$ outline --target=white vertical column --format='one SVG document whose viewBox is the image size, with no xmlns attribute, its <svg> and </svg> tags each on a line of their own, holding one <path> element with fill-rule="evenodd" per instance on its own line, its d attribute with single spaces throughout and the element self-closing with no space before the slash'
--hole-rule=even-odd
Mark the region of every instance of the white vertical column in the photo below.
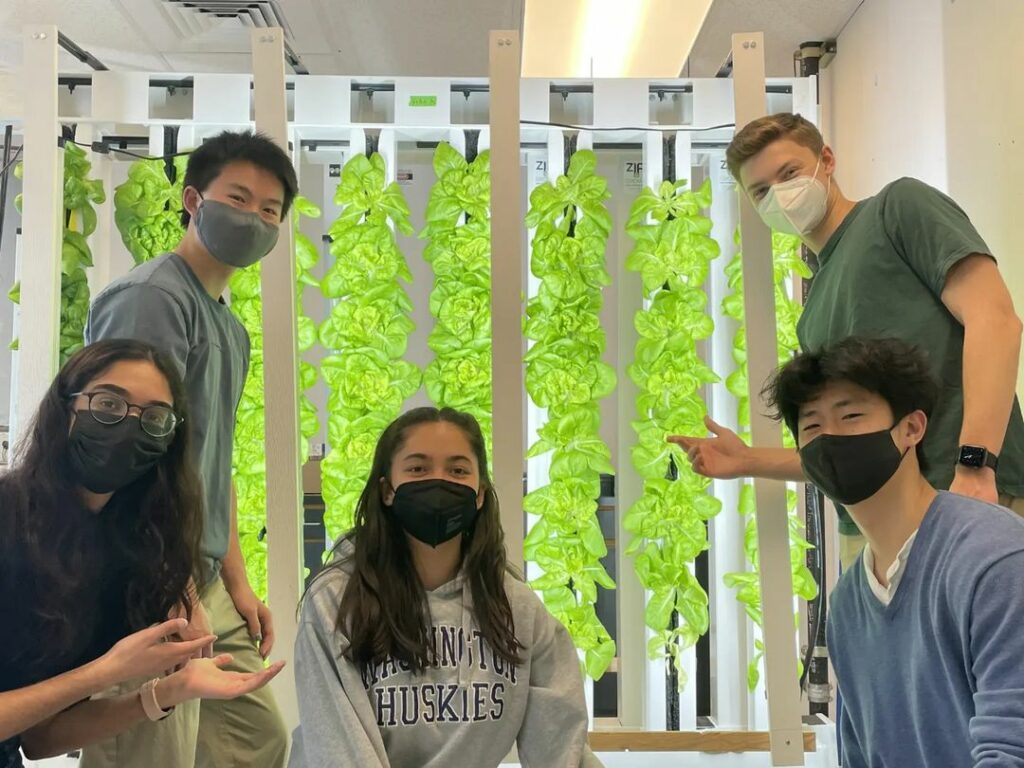
<svg viewBox="0 0 1024 768">
<path fill-rule="evenodd" d="M 23 40 L 24 136 L 23 239 L 17 270 L 21 285 L 21 316 L 31 318 L 31 322 L 19 324 L 19 349 L 17 353 L 16 380 L 12 382 L 12 401 L 10 415 L 10 444 L 15 446 L 23 426 L 35 411 L 57 370 L 59 329 L 61 222 L 63 175 L 62 155 L 56 143 L 59 133 L 57 83 L 57 27 L 50 25 L 28 25 Z"/>
<path fill-rule="evenodd" d="M 299 457 L 299 417 L 297 367 L 297 324 L 295 298 L 295 270 L 291 216 L 282 221 L 278 243 L 262 263 L 264 357 L 268 570 L 268 601 L 274 613 L 276 635 L 275 656 L 292 664 L 296 629 L 295 606 L 300 596 L 302 567 L 301 550 L 302 511 Z M 277 28 L 252 30 L 255 127 L 288 151 L 288 130 L 284 70 L 283 30 Z M 298 714 L 292 674 L 285 673 L 274 680 L 274 690 L 286 724 L 291 728 L 297 725 Z"/>
<path fill-rule="evenodd" d="M 764 631 L 766 680 L 773 765 L 804 765 L 793 615 L 793 592 L 790 565 L 785 483 L 756 479 L 754 484 L 757 507 L 757 522 Z M 771 234 L 745 196 L 741 196 L 740 219 L 743 258 L 744 296 L 753 444 L 762 447 L 782 447 L 781 428 L 758 407 L 760 386 L 777 366 L 777 335 L 773 285 L 773 265 Z M 737 130 L 766 113 L 764 47 L 763 33 L 740 33 L 732 36 L 735 109 Z"/>
<path fill-rule="evenodd" d="M 643 480 L 632 466 L 631 451 L 637 440 L 632 424 L 636 417 L 637 386 L 627 374 L 639 337 L 634 324 L 635 315 L 644 308 L 642 281 L 639 273 L 625 269 L 625 253 L 614 266 L 614 278 L 617 289 L 617 376 L 618 384 L 617 435 L 618 442 L 615 448 L 616 488 L 616 580 L 617 592 L 618 716 L 623 727 L 633 729 L 662 728 L 664 720 L 654 724 L 648 716 L 647 693 L 651 678 L 659 675 L 664 679 L 664 666 L 647 658 L 647 641 L 651 633 L 645 626 L 646 593 L 636 574 L 634 558 L 624 553 L 633 535 L 622 526 L 625 515 L 643 494 Z M 645 185 L 655 187 L 660 181 L 662 149 L 661 133 L 647 132 L 644 136 L 642 159 Z"/>
<path fill-rule="evenodd" d="M 748 619 L 733 590 L 724 587 L 722 580 L 725 573 L 747 571 L 743 544 L 745 531 L 743 518 L 737 513 L 741 481 L 714 481 L 712 494 L 723 503 L 723 511 L 710 522 L 709 581 L 715 586 L 710 597 L 712 657 L 715 661 L 715 675 L 712 688 L 713 716 L 719 726 L 725 728 L 750 727 L 746 704 L 749 698 L 746 680 L 746 671 L 753 642 L 748 633 Z M 732 341 L 738 325 L 722 313 L 721 303 L 731 292 L 725 270 L 736 249 L 733 238 L 737 222 L 735 183 L 725 166 L 724 151 L 717 150 L 710 154 L 710 175 L 712 186 L 712 203 L 710 215 L 713 225 L 712 236 L 721 246 L 721 257 L 712 263 L 709 281 L 709 310 L 715 322 L 715 332 L 708 342 L 711 366 L 723 379 L 711 388 L 710 415 L 718 423 L 738 432 L 738 403 L 725 384 L 726 379 L 736 368 L 732 355 Z"/>
<path fill-rule="evenodd" d="M 516 30 L 491 30 L 489 38 L 489 50 L 492 208 L 491 221 L 492 260 L 492 285 L 501 289 L 492 291 L 492 318 L 493 434 L 497 436 L 493 448 L 494 483 L 502 504 L 502 522 L 509 562 L 519 568 L 523 567 L 524 522 L 522 509 L 525 410 L 522 322 L 525 271 L 522 259 L 523 218 L 520 171 L 519 85 L 521 54 L 520 33 Z"/>
</svg>

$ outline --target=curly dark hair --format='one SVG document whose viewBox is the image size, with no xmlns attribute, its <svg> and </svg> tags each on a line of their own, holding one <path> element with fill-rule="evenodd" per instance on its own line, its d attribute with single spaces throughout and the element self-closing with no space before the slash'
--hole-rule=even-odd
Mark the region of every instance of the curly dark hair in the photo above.
<svg viewBox="0 0 1024 768">
<path fill-rule="evenodd" d="M 817 397 L 827 384 L 842 381 L 849 382 L 883 398 L 891 408 L 894 418 L 898 420 L 913 412 L 920 410 L 930 417 L 938 400 L 939 388 L 930 371 L 925 353 L 904 341 L 894 338 L 849 337 L 833 345 L 817 351 L 799 354 L 779 369 L 762 391 L 762 397 L 777 420 L 783 421 L 799 443 L 798 424 L 800 408 Z M 927 469 L 922 443 L 917 445 L 917 455 L 923 471 Z"/>
<path fill-rule="evenodd" d="M 424 423 L 448 422 L 460 428 L 468 439 L 479 466 L 480 481 L 486 497 L 472 530 L 462 538 L 462 566 L 470 585 L 476 622 L 493 651 L 511 664 L 521 664 L 511 605 L 505 590 L 505 575 L 512 572 L 507 563 L 497 497 L 489 475 L 485 443 L 479 424 L 473 416 L 450 408 L 421 407 L 406 412 L 386 428 L 377 444 L 371 472 L 357 505 L 354 528 L 339 543 L 350 541 L 355 548 L 348 560 L 338 558 L 329 568 L 348 566 L 354 568 L 339 606 L 337 626 L 349 639 L 348 657 L 363 670 L 390 657 L 405 663 L 418 672 L 433 664 L 425 590 L 416 573 L 404 530 L 384 506 L 381 479 L 390 477 L 393 458 L 401 448 L 410 429 Z"/>
<path fill-rule="evenodd" d="M 38 652 L 50 659 L 72 657 L 81 651 L 78 629 L 87 613 L 96 609 L 98 585 L 87 580 L 100 570 L 102 553 L 82 544 L 77 527 L 66 517 L 81 505 L 68 458 L 72 395 L 82 390 L 120 361 L 150 361 L 168 381 L 176 414 L 187 421 L 188 411 L 183 383 L 170 361 L 147 344 L 132 340 L 106 340 L 84 347 L 66 362 L 45 394 L 8 473 L 0 477 L 0 543 L 13 554 L 32 579 L 35 598 L 31 610 L 41 632 Z M 102 595 L 104 604 L 123 607 L 123 627 L 132 632 L 164 619 L 175 605 L 184 604 L 190 614 L 189 579 L 194 579 L 198 590 L 202 585 L 200 550 L 203 520 L 203 498 L 199 476 L 193 467 L 188 428 L 177 428 L 163 459 L 141 477 L 115 492 L 101 512 L 108 553 L 114 553 L 126 586 L 122 596 Z"/>
</svg>

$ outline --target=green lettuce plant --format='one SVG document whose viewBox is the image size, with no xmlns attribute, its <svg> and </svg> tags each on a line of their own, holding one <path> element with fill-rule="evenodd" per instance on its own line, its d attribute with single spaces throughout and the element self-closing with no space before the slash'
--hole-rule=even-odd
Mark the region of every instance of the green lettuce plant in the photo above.
<svg viewBox="0 0 1024 768">
<path fill-rule="evenodd" d="M 810 278 L 811 272 L 800 255 L 800 240 L 794 236 L 772 233 L 774 291 L 777 319 L 777 351 L 780 365 L 789 360 L 799 349 L 796 327 L 802 308 L 800 303 L 789 298 L 785 285 L 795 276 Z M 740 435 L 749 445 L 751 419 L 748 377 L 746 328 L 744 322 L 742 255 L 738 251 L 725 269 L 732 293 L 722 301 L 723 313 L 739 323 L 733 342 L 733 357 L 737 367 L 727 379 L 727 388 L 737 398 Z M 762 605 L 760 589 L 755 497 L 753 484 L 745 482 L 741 490 L 738 511 L 745 519 L 744 551 L 752 570 L 724 575 L 724 584 L 737 590 L 737 596 L 749 618 L 759 627 L 763 627 Z M 817 595 L 818 586 L 806 565 L 805 553 L 813 546 L 804 538 L 804 526 L 797 513 L 799 496 L 791 489 L 787 494 L 791 566 L 794 592 L 804 600 L 813 600 Z M 756 639 L 754 657 L 748 667 L 747 682 L 752 692 L 760 680 L 760 666 L 764 651 L 763 641 Z M 783 442 L 786 447 L 795 448 L 795 442 L 788 430 L 783 430 Z M 735 240 L 739 244 L 739 232 Z"/>
<path fill-rule="evenodd" d="M 664 181 L 657 190 L 644 188 L 632 207 L 626 230 L 636 243 L 625 263 L 627 269 L 641 274 L 646 307 L 635 314 L 634 325 L 640 337 L 628 373 L 638 387 L 637 417 L 633 424 L 637 437 L 631 460 L 644 482 L 643 493 L 626 514 L 622 524 L 634 536 L 625 552 L 636 556 L 636 571 L 641 584 L 651 593 L 644 619 L 653 634 L 648 646 L 649 658 L 665 658 L 677 668 L 680 689 L 685 685 L 684 651 L 709 629 L 708 597 L 693 573 L 693 560 L 708 547 L 705 522 L 718 513 L 722 504 L 708 492 L 711 481 L 694 473 L 678 447 L 665 441 L 669 434 L 700 434 L 707 409 L 700 390 L 719 379 L 699 357 L 697 343 L 711 336 L 715 325 L 706 311 L 707 297 L 703 289 L 711 261 L 720 256 L 720 247 L 710 236 L 712 222 L 700 212 L 711 205 L 710 181 L 694 192 L 683 181 Z M 679 470 L 676 480 L 666 479 L 672 464 Z"/>
<path fill-rule="evenodd" d="M 250 583 L 257 595 L 265 598 L 267 584 L 266 561 L 266 543 L 260 535 L 266 524 L 265 403 L 262 300 L 261 295 L 261 262 L 234 273 L 230 285 L 232 311 L 247 330 L 250 340 L 250 366 L 237 411 L 234 438 L 233 475 L 237 497 L 238 536 Z M 295 237 L 297 305 L 299 333 L 298 346 L 300 354 L 312 347 L 316 340 L 315 325 L 302 311 L 302 292 L 306 285 L 320 285 L 309 273 L 320 258 L 316 247 L 300 230 L 301 217 L 320 217 L 320 209 L 299 195 L 293 203 L 293 220 Z M 305 393 L 316 381 L 316 367 L 299 360 L 301 437 L 299 462 L 304 463 L 308 455 L 304 443 L 320 429 L 315 408 Z"/>
<path fill-rule="evenodd" d="M 92 167 L 84 150 L 70 141 L 64 144 L 63 163 L 63 192 L 64 222 L 61 250 L 61 284 L 59 358 L 61 366 L 84 345 L 84 332 L 88 314 L 90 295 L 86 271 L 93 263 L 91 250 L 87 238 L 95 231 L 97 218 L 94 206 L 103 203 L 106 197 L 101 181 L 87 178 Z M 15 283 L 8 295 L 14 303 L 20 303 L 20 284 Z M 21 212 L 23 196 L 19 194 L 15 200 L 16 209 Z M 16 177 L 23 178 L 23 166 L 19 163 L 15 170 Z M 11 349 L 18 349 L 18 339 L 11 342 Z"/>
<path fill-rule="evenodd" d="M 403 360 L 410 332 L 415 326 L 409 315 L 413 305 L 399 281 L 411 282 L 412 276 L 398 247 L 392 226 L 406 234 L 412 234 L 408 207 L 398 183 L 387 184 L 384 158 L 376 152 L 371 156 L 357 155 L 345 164 L 334 201 L 344 209 L 329 231 L 332 238 L 331 251 L 335 261 L 320 284 L 324 296 L 333 301 L 332 312 L 319 329 L 320 342 L 331 352 L 321 363 L 321 375 L 331 390 L 328 401 L 328 440 L 331 450 L 321 463 L 323 495 L 326 507 L 325 522 L 329 536 L 336 537 L 351 527 L 356 503 L 368 476 L 376 443 L 385 426 L 400 413 L 404 401 L 418 389 L 423 375 L 415 365 Z"/>
<path fill-rule="evenodd" d="M 185 232 L 181 222 L 183 184 L 188 157 L 184 155 L 173 158 L 176 171 L 174 184 L 169 181 L 163 159 L 145 159 L 134 161 L 129 168 L 127 180 L 116 188 L 114 196 L 115 222 L 123 242 L 138 265 L 175 248 Z"/>
<path fill-rule="evenodd" d="M 482 152 L 470 163 L 447 143 L 441 142 L 433 156 L 436 179 L 426 211 L 426 226 L 420 236 L 429 240 L 423 256 L 433 269 L 436 281 L 430 297 L 430 310 L 436 321 L 427 343 L 436 356 L 424 372 L 424 383 L 431 400 L 439 407 L 452 407 L 472 414 L 480 422 L 490 455 L 492 407 L 491 370 L 490 179 L 489 152 Z"/>
<path fill-rule="evenodd" d="M 535 230 L 532 246 L 531 271 L 540 281 L 538 293 L 526 303 L 525 335 L 534 343 L 526 355 L 526 389 L 534 404 L 547 410 L 547 420 L 526 456 L 533 458 L 551 452 L 549 484 L 531 491 L 523 500 L 523 510 L 539 517 L 524 541 L 524 555 L 544 571 L 530 586 L 540 591 L 549 610 L 565 625 L 584 656 L 585 670 L 594 680 L 601 677 L 615 655 L 615 644 L 594 613 L 598 586 L 612 590 L 615 585 L 600 561 L 608 552 L 596 514 L 601 473 L 613 473 L 609 450 L 600 437 L 599 401 L 612 393 L 616 384 L 615 371 L 601 360 L 606 338 L 599 322 L 603 287 L 611 282 L 605 267 L 605 245 L 613 223 L 604 202 L 609 196 L 606 180 L 596 175 L 596 155 L 583 149 L 572 156 L 567 174 L 534 189 L 525 223 Z"/>
</svg>

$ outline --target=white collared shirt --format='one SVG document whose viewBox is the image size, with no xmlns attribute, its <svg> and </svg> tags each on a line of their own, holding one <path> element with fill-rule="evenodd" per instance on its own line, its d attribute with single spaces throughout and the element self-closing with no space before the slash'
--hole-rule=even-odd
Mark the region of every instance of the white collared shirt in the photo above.
<svg viewBox="0 0 1024 768">
<path fill-rule="evenodd" d="M 900 582 L 905 571 L 907 562 L 917 531 L 915 530 L 906 541 L 888 570 L 886 575 L 888 583 L 888 587 L 882 585 L 876 577 L 874 571 L 874 556 L 869 544 L 864 548 L 863 561 L 869 586 L 876 597 L 883 605 L 888 606 L 895 595 Z"/>
</svg>

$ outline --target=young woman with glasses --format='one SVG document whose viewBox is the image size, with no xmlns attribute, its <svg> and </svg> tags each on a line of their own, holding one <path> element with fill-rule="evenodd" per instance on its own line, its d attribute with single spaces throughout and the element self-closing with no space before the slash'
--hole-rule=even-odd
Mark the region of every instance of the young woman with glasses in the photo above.
<svg viewBox="0 0 1024 768">
<path fill-rule="evenodd" d="M 0 477 L 0 625 L 3 641 L 0 657 L 0 768 L 22 765 L 20 749 L 33 760 L 59 754 L 111 736 L 141 722 L 169 717 L 177 704 L 199 698 L 233 698 L 265 685 L 281 669 L 281 663 L 249 675 L 222 670 L 231 657 L 199 658 L 214 639 L 213 635 L 181 641 L 187 619 L 166 617 L 189 612 L 190 592 L 200 580 L 201 488 L 190 458 L 187 430 L 179 428 L 187 417 L 181 380 L 165 359 L 145 343 L 112 339 L 86 347 L 68 361 L 46 393 L 10 471 Z M 136 691 L 119 697 L 90 699 L 95 694 L 131 679 L 142 681 Z"/>
</svg>

